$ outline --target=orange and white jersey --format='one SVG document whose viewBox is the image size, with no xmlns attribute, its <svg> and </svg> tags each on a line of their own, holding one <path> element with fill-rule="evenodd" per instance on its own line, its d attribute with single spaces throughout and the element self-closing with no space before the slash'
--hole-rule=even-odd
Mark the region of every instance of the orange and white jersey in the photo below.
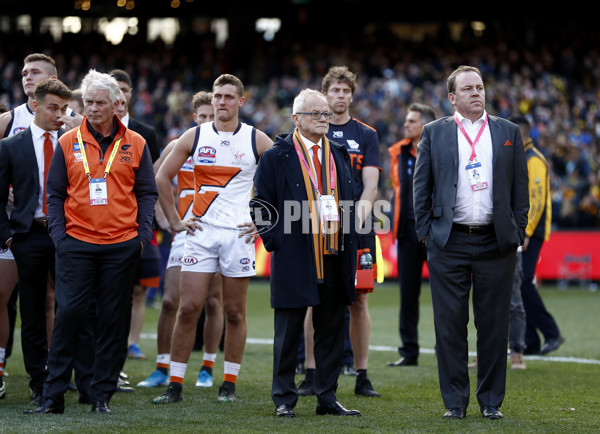
<svg viewBox="0 0 600 434">
<path fill-rule="evenodd" d="M 237 225 L 251 221 L 249 203 L 253 187 L 253 178 L 257 167 L 258 157 L 256 146 L 256 130 L 251 126 L 244 123 L 239 123 L 238 128 L 231 133 L 217 131 L 213 121 L 198 125 L 194 144 L 191 155 L 194 165 L 195 192 L 193 202 L 193 214 L 201 219 L 203 223 L 217 228 L 238 230 Z"/>
<path fill-rule="evenodd" d="M 183 165 L 177 176 L 177 192 L 178 196 L 177 206 L 178 214 L 182 220 L 192 217 L 192 206 L 195 188 L 194 177 L 194 163 L 192 157 L 190 156 Z"/>
</svg>

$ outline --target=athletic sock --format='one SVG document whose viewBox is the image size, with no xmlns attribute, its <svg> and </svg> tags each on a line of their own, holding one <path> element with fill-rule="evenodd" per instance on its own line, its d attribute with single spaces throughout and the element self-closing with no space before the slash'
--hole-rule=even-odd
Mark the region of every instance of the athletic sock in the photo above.
<svg viewBox="0 0 600 434">
<path fill-rule="evenodd" d="M 357 371 L 357 377 L 356 382 L 358 383 L 362 381 L 367 379 L 367 370 L 365 369 L 360 369 L 358 370 Z"/>
<path fill-rule="evenodd" d="M 168 375 L 169 366 L 170 362 L 170 355 L 171 354 L 168 353 L 164 354 L 159 354 L 157 355 L 156 364 L 156 370 L 164 374 L 164 375 Z"/>
<path fill-rule="evenodd" d="M 314 381 L 315 374 L 315 370 L 314 368 L 310 368 L 305 370 L 305 381 Z"/>
<path fill-rule="evenodd" d="M 187 366 L 187 363 L 182 363 L 171 361 L 170 364 L 170 383 L 177 383 L 182 384 Z"/>
<path fill-rule="evenodd" d="M 214 365 L 217 355 L 216 353 L 205 353 L 204 356 L 203 363 L 201 369 L 201 371 L 205 371 L 212 375 L 212 373 Z"/>
<path fill-rule="evenodd" d="M 225 361 L 224 366 L 224 376 L 223 381 L 225 382 L 229 382 L 235 384 L 238 376 L 241 365 L 237 363 L 234 363 Z"/>
</svg>

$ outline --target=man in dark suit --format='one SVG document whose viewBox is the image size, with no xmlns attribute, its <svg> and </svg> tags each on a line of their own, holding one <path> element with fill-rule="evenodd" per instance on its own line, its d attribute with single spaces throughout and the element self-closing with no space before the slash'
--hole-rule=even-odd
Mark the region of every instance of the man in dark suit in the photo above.
<svg viewBox="0 0 600 434">
<path fill-rule="evenodd" d="M 485 108 L 485 91 L 480 71 L 476 67 L 460 66 L 447 79 L 448 99 L 455 109 L 455 114 L 425 125 L 419 142 L 414 182 L 414 207 L 418 240 L 426 243 L 434 314 L 439 378 L 442 397 L 447 410 L 443 417 L 463 419 L 469 402 L 469 391 L 467 326 L 469 317 L 469 292 L 472 285 L 474 318 L 477 329 L 477 350 L 478 358 L 476 394 L 482 415 L 490 420 L 504 417 L 499 410 L 505 395 L 509 310 L 517 247 L 523 243 L 529 205 L 527 168 L 521 135 L 516 125 L 503 119 L 487 115 Z"/>
<path fill-rule="evenodd" d="M 58 132 L 62 125 L 60 118 L 66 113 L 71 92 L 67 86 L 55 78 L 47 78 L 36 85 L 33 102 L 35 117 L 29 128 L 0 142 L 0 239 L 3 247 L 9 247 L 14 255 L 18 271 L 21 324 L 21 335 L 24 364 L 30 378 L 29 385 L 34 396 L 41 396 L 47 372 L 45 368 L 48 355 L 48 345 L 46 325 L 46 304 L 48 271 L 54 279 L 55 251 L 47 230 L 47 214 L 45 191 L 47 173 L 54 149 L 58 140 Z M 7 212 L 7 204 L 11 185 L 13 189 L 14 200 L 11 212 Z"/>
<path fill-rule="evenodd" d="M 271 304 L 274 309 L 274 349 L 272 395 L 278 417 L 295 417 L 294 408 L 298 399 L 298 392 L 294 380 L 297 352 L 307 307 L 313 307 L 315 369 L 314 390 L 318 400 L 316 413 L 350 416 L 360 416 L 359 410 L 347 410 L 337 401 L 336 392 L 343 354 L 345 305 L 351 304 L 356 298 L 354 286 L 357 244 L 353 205 L 352 187 L 353 183 L 349 155 L 342 145 L 329 141 L 326 137 L 332 115 L 325 96 L 318 91 L 306 89 L 294 99 L 292 120 L 297 127 L 292 134 L 276 137 L 275 146 L 263 153 L 254 178 L 255 194 L 252 202 L 253 218 L 267 250 L 271 252 Z"/>
<path fill-rule="evenodd" d="M 400 291 L 399 332 L 403 345 L 397 349 L 401 358 L 386 365 L 393 367 L 418 365 L 419 351 L 418 335 L 419 307 L 423 268 L 427 256 L 426 247 L 418 240 L 415 228 L 413 201 L 413 182 L 414 170 L 417 153 L 417 145 L 424 125 L 435 120 L 435 111 L 429 106 L 418 103 L 413 103 L 408 108 L 404 124 L 404 132 L 405 138 L 387 148 L 390 155 L 390 172 L 394 193 L 392 230 L 397 243 L 397 268 Z"/>
</svg>

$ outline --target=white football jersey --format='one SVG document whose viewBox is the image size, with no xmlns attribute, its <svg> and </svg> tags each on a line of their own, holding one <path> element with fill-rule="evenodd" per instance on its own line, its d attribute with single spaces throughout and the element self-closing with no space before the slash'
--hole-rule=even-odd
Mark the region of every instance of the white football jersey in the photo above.
<svg viewBox="0 0 600 434">
<path fill-rule="evenodd" d="M 196 136 L 191 156 L 194 164 L 195 193 L 193 203 L 193 214 L 201 219 L 201 221 L 216 228 L 240 230 L 236 226 L 251 221 L 249 207 L 253 186 L 253 178 L 257 167 L 258 155 L 256 147 L 256 130 L 251 126 L 241 122 L 235 132 L 231 133 L 217 131 L 213 122 L 207 122 L 197 127 Z"/>
</svg>

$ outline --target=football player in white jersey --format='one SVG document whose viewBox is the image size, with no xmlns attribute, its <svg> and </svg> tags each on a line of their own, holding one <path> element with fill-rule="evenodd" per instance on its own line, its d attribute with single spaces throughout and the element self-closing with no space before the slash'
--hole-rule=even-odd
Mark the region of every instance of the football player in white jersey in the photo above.
<svg viewBox="0 0 600 434">
<path fill-rule="evenodd" d="M 173 232 L 187 232 L 180 278 L 180 303 L 171 343 L 170 384 L 165 392 L 152 401 L 156 404 L 166 404 L 181 401 L 183 380 L 194 341 L 196 325 L 206 299 L 214 273 L 219 269 L 222 277 L 222 288 L 226 325 L 224 378 L 217 398 L 219 402 L 230 402 L 236 399 L 235 385 L 243 356 L 247 332 L 246 325 L 246 300 L 249 277 L 255 275 L 253 236 L 256 230 L 251 220 L 248 205 L 253 185 L 253 177 L 259 156 L 274 144 L 267 134 L 239 121 L 239 111 L 245 101 L 243 84 L 237 77 L 224 73 L 213 82 L 212 103 L 216 120 L 189 129 L 178 139 L 178 143 L 159 169 L 156 177 L 161 207 Z M 191 155 L 194 161 L 195 188 L 192 218 L 182 220 L 176 209 L 170 182 Z"/>
<path fill-rule="evenodd" d="M 145 380 L 137 384 L 138 387 L 155 387 L 169 384 L 168 370 L 170 361 L 171 338 L 179 303 L 179 283 L 182 264 L 186 232 L 182 231 L 174 234 L 164 276 L 164 293 L 157 328 L 157 349 L 156 370 Z M 223 309 L 221 291 L 221 279 L 219 273 L 215 273 L 205 304 L 206 318 L 204 332 L 204 349 L 203 364 L 196 382 L 196 387 L 212 387 L 213 382 L 212 371 L 223 329 Z M 194 183 L 194 165 L 191 155 L 183 165 L 177 175 L 177 208 L 180 218 L 184 220 L 193 217 L 192 206 L 195 188 Z M 199 125 L 214 120 L 214 111 L 211 101 L 211 93 L 202 91 L 195 94 L 192 100 L 194 121 Z M 166 146 L 158 160 L 154 163 L 155 171 L 159 169 L 163 162 L 173 149 L 177 142 L 176 138 Z"/>
</svg>

